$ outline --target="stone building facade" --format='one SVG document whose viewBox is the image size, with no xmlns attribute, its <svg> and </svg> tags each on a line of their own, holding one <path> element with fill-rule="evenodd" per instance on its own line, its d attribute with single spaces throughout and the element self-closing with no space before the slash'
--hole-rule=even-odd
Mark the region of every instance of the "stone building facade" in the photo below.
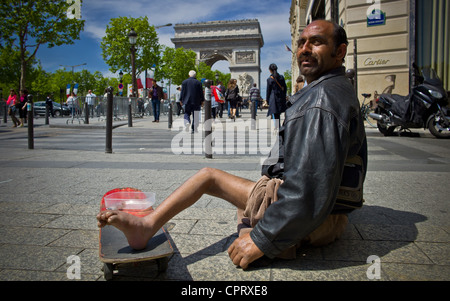
<svg viewBox="0 0 450 301">
<path fill-rule="evenodd" d="M 345 60 L 346 69 L 357 69 L 357 89 L 358 97 L 362 100 L 361 93 L 371 93 L 373 98 L 376 93 L 392 93 L 404 95 L 408 94 L 412 86 L 411 67 L 414 61 L 421 67 L 431 67 L 435 69 L 442 80 L 446 89 L 450 90 L 450 71 L 449 65 L 450 53 L 448 16 L 450 15 L 450 6 L 448 0 L 427 1 L 423 0 L 292 0 L 290 15 L 292 42 L 292 49 L 295 53 L 297 39 L 305 26 L 315 19 L 323 18 L 333 20 L 345 28 L 349 41 L 347 56 Z M 292 71 L 294 80 L 299 74 L 298 68 L 295 56 L 293 56 Z M 427 37 L 435 36 L 434 40 Z"/>
</svg>

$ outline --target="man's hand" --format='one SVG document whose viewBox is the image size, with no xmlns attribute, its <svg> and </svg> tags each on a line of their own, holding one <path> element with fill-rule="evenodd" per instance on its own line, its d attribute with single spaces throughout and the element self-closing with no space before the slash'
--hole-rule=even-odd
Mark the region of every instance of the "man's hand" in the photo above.
<svg viewBox="0 0 450 301">
<path fill-rule="evenodd" d="M 232 243 L 228 249 L 228 253 L 232 261 L 235 265 L 239 266 L 243 269 L 246 269 L 250 263 L 263 256 L 264 254 L 253 242 L 251 238 L 249 233 L 247 233 L 238 238 Z"/>
</svg>

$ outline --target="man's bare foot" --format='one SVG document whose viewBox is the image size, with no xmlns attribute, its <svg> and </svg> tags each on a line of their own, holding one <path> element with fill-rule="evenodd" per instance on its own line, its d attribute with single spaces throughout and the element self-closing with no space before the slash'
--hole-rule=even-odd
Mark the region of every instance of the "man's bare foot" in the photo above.
<svg viewBox="0 0 450 301">
<path fill-rule="evenodd" d="M 106 211 L 100 212 L 97 216 L 98 223 L 98 227 L 103 227 L 107 225 L 111 225 L 117 228 L 122 231 L 125 235 L 127 239 L 130 246 L 131 247 L 137 250 L 144 249 L 146 246 L 149 239 L 156 233 L 148 222 L 149 220 L 147 215 L 146 218 L 141 218 L 125 212 L 115 210 L 113 211 Z"/>
</svg>

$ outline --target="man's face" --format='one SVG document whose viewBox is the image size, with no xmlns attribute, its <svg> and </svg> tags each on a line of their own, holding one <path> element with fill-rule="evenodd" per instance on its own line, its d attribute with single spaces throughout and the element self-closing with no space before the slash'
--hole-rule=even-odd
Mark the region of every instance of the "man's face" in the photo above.
<svg viewBox="0 0 450 301">
<path fill-rule="evenodd" d="M 346 47 L 344 43 L 335 50 L 333 35 L 333 24 L 320 20 L 318 21 L 314 21 L 305 28 L 301 35 L 298 43 L 297 58 L 301 74 L 305 76 L 308 83 L 312 82 L 318 78 L 323 74 L 342 65 L 342 59 L 345 55 L 345 50 L 342 55 L 341 48 Z"/>
</svg>

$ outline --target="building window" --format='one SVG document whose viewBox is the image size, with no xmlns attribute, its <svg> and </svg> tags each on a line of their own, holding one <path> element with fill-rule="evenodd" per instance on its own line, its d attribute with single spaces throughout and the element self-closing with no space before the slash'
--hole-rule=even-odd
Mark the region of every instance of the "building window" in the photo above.
<svg viewBox="0 0 450 301">
<path fill-rule="evenodd" d="M 416 31 L 416 62 L 420 68 L 426 67 L 430 67 L 434 69 L 442 81 L 445 89 L 450 90 L 450 28 L 449 20 L 450 12 L 450 1 L 446 0 L 416 0 L 416 20 L 417 24 Z"/>
</svg>

